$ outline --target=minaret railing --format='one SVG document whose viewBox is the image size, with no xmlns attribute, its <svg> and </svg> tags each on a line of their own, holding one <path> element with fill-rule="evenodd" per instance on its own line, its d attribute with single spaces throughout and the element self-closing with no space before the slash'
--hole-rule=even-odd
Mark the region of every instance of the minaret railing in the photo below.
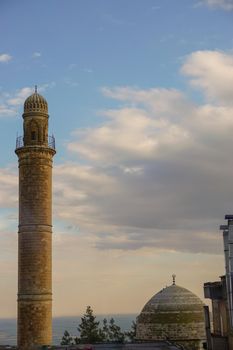
<svg viewBox="0 0 233 350">
<path fill-rule="evenodd" d="M 49 135 L 51 136 L 48 136 L 48 148 L 55 149 L 53 150 L 57 149 L 55 147 L 55 137 L 53 135 Z M 24 141 L 23 136 L 18 136 L 16 139 L 16 149 L 18 149 L 24 147 Z M 38 146 L 45 146 L 43 145 L 37 144 L 39 145 L 35 145 Z"/>
</svg>

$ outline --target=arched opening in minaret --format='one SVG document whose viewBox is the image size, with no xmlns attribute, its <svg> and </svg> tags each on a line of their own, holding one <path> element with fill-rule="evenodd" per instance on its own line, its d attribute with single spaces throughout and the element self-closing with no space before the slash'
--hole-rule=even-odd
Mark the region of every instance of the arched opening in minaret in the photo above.
<svg viewBox="0 0 233 350">
<path fill-rule="evenodd" d="M 37 132 L 33 131 L 31 133 L 31 140 L 34 141 L 36 140 L 36 133 Z"/>
<path fill-rule="evenodd" d="M 38 141 L 39 139 L 39 128 L 36 122 L 34 121 L 33 120 L 30 124 L 30 140 L 33 141 Z"/>
</svg>

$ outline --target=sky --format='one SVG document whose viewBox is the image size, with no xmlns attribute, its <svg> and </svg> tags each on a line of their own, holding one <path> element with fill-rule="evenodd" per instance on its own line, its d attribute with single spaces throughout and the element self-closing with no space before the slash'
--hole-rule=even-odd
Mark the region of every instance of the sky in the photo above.
<svg viewBox="0 0 233 350">
<path fill-rule="evenodd" d="M 64 0 L 16 1 L 0 0 L 0 244 L 0 318 L 16 317 L 17 266 L 18 180 L 17 158 L 14 153 L 16 136 L 22 134 L 22 116 L 24 100 L 33 92 L 35 83 L 48 102 L 50 119 L 50 134 L 55 134 L 57 153 L 54 159 L 53 186 L 53 316 L 81 315 L 89 304 L 97 314 L 133 313 L 139 314 L 145 303 L 162 288 L 172 283 L 172 273 L 176 274 L 177 284 L 189 289 L 203 299 L 203 282 L 218 280 L 224 272 L 223 244 L 219 225 L 224 223 L 224 215 L 233 213 L 233 168 L 232 164 L 233 130 L 233 0 Z"/>
</svg>

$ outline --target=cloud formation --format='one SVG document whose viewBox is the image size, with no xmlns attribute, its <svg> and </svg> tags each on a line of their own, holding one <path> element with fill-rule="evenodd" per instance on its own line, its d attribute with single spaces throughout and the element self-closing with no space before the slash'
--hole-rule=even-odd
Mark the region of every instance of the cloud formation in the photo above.
<svg viewBox="0 0 233 350">
<path fill-rule="evenodd" d="M 233 147 L 232 131 L 233 127 L 232 84 L 232 54 L 216 51 L 198 51 L 187 56 L 181 68 L 182 73 L 191 87 L 197 89 L 203 97 L 202 102 L 193 101 L 192 95 L 178 90 L 161 88 L 141 89 L 128 86 L 102 88 L 101 93 L 108 99 L 115 99 L 117 107 L 100 111 L 102 122 L 95 127 L 75 130 L 67 146 L 67 160 L 72 152 L 72 159 L 54 166 L 53 196 L 54 226 L 54 285 L 56 314 L 78 314 L 73 305 L 92 305 L 97 312 L 131 312 L 139 309 L 147 299 L 169 281 L 168 276 L 175 271 L 179 277 L 179 284 L 187 286 L 201 297 L 203 280 L 214 278 L 223 271 L 222 237 L 218 229 L 226 213 L 231 214 L 233 192 L 231 151 Z M 0 222 L 0 242 L 6 252 L 0 256 L 1 268 L 0 288 L 5 288 L 6 282 L 11 293 L 5 293 L 3 301 L 3 315 L 9 315 L 9 308 L 4 305 L 12 305 L 10 313 L 14 314 L 15 307 L 12 303 L 16 293 L 16 267 L 17 187 L 17 169 L 0 169 L 0 206 L 3 210 Z M 13 95 L 5 94 L 2 98 L 6 106 L 14 108 L 31 92 L 25 88 Z M 66 290 L 60 287 L 73 283 L 67 299 Z M 159 278 L 155 274 L 159 270 Z M 142 283 L 146 288 L 141 289 Z"/>
<path fill-rule="evenodd" d="M 12 58 L 12 56 L 8 54 L 7 54 L 3 53 L 5 54 L 0 54 L 0 63 L 8 63 Z"/>
<path fill-rule="evenodd" d="M 89 237 L 93 246 L 101 250 L 110 249 L 125 250 L 154 249 L 160 251 L 175 251 L 203 253 L 220 253 L 218 225 L 231 206 L 233 195 L 232 184 L 232 169 L 229 155 L 233 145 L 232 135 L 233 117 L 231 73 L 233 68 L 233 59 L 231 55 L 220 52 L 203 51 L 194 53 L 187 57 L 180 71 L 188 77 L 191 85 L 200 90 L 206 100 L 201 104 L 196 103 L 187 95 L 175 89 L 141 89 L 126 87 L 102 88 L 102 94 L 119 102 L 119 108 L 105 110 L 101 112 L 105 119 L 102 125 L 91 128 L 76 130 L 67 146 L 67 150 L 77 156 L 77 160 L 58 165 L 54 170 L 55 177 L 54 186 L 54 216 L 61 221 L 67 223 L 68 231 L 75 232 L 83 237 Z M 14 203 L 12 188 L 4 183 L 0 185 L 2 205 L 8 202 Z M 17 105 L 30 91 L 24 87 L 9 103 Z M 10 176 L 7 181 L 14 180 Z M 2 179 L 7 177 L 3 174 Z"/>
<path fill-rule="evenodd" d="M 182 68 L 182 72 L 191 78 L 190 83 L 195 88 L 201 89 L 208 101 L 209 101 L 215 104 L 228 105 L 233 105 L 233 55 L 228 54 L 223 52 L 215 51 L 197 51 L 188 56 Z"/>
<path fill-rule="evenodd" d="M 5 92 L 0 92 L 0 118 L 12 117 L 17 115 L 19 106 L 23 106 L 25 99 L 35 91 L 35 87 L 28 87 L 28 86 L 17 90 L 17 91 L 13 93 Z M 49 83 L 45 83 L 37 87 L 40 92 L 43 92 L 50 88 L 52 88 L 56 85 L 54 81 Z"/>
<path fill-rule="evenodd" d="M 41 52 L 37 52 L 39 51 L 35 52 L 32 54 L 33 59 L 34 58 L 38 58 L 42 56 Z"/>
<path fill-rule="evenodd" d="M 33 87 L 25 87 L 17 91 L 15 95 L 7 100 L 7 103 L 11 106 L 16 106 L 23 105 L 23 104 L 25 100 L 29 95 L 33 93 L 34 89 Z"/>
<path fill-rule="evenodd" d="M 233 10 L 233 0 L 202 0 L 201 4 L 202 3 L 205 4 L 210 7 L 213 8 L 221 8 L 227 11 L 229 11 Z"/>
<path fill-rule="evenodd" d="M 18 181 L 16 173 L 10 168 L 6 168 L 4 169 L 0 169 L 0 207 L 5 209 L 14 208 L 17 206 L 18 200 L 17 196 L 18 192 L 17 189 L 17 185 Z"/>
<path fill-rule="evenodd" d="M 188 77 L 191 85 L 199 89 L 204 96 L 204 104 L 197 104 L 182 92 L 174 89 L 138 89 L 130 87 L 103 88 L 103 94 L 120 102 L 119 109 L 106 110 L 102 112 L 107 121 L 95 128 L 79 129 L 73 133 L 73 140 L 67 144 L 67 149 L 85 160 L 86 165 L 73 163 L 58 167 L 56 171 L 57 183 L 56 197 L 60 207 L 59 212 L 63 219 L 73 223 L 83 232 L 92 233 L 95 246 L 99 249 L 121 249 L 132 250 L 152 247 L 159 250 L 170 251 L 222 253 L 222 249 L 219 245 L 218 225 L 231 206 L 233 196 L 231 170 L 229 155 L 233 145 L 231 131 L 233 127 L 232 85 L 233 57 L 225 53 L 213 51 L 194 52 L 187 57 L 181 69 L 182 73 Z"/>
<path fill-rule="evenodd" d="M 2 92 L 0 92 L 0 118 L 5 118 L 12 117 L 16 116 L 18 111 L 17 110 L 18 106 L 24 105 L 23 104 L 25 100 L 29 95 L 33 93 L 34 89 L 31 87 L 23 87 L 14 93 Z"/>
</svg>

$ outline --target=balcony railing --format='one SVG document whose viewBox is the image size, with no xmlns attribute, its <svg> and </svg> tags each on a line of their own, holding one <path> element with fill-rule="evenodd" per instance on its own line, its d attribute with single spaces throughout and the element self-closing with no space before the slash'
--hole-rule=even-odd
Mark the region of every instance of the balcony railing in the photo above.
<svg viewBox="0 0 233 350">
<path fill-rule="evenodd" d="M 24 146 L 23 137 L 24 136 L 18 136 L 16 139 L 16 149 L 20 148 Z"/>
<path fill-rule="evenodd" d="M 54 149 L 55 150 L 56 149 L 55 146 L 55 138 L 52 134 L 51 136 L 48 136 L 48 147 Z"/>
<path fill-rule="evenodd" d="M 55 150 L 55 138 L 52 134 L 51 136 L 48 136 L 48 143 L 46 143 L 48 144 L 34 141 L 33 142 L 31 145 L 32 146 L 46 146 L 50 148 Z M 16 149 L 23 147 L 24 147 L 24 141 L 23 136 L 18 136 L 16 139 Z"/>
</svg>

